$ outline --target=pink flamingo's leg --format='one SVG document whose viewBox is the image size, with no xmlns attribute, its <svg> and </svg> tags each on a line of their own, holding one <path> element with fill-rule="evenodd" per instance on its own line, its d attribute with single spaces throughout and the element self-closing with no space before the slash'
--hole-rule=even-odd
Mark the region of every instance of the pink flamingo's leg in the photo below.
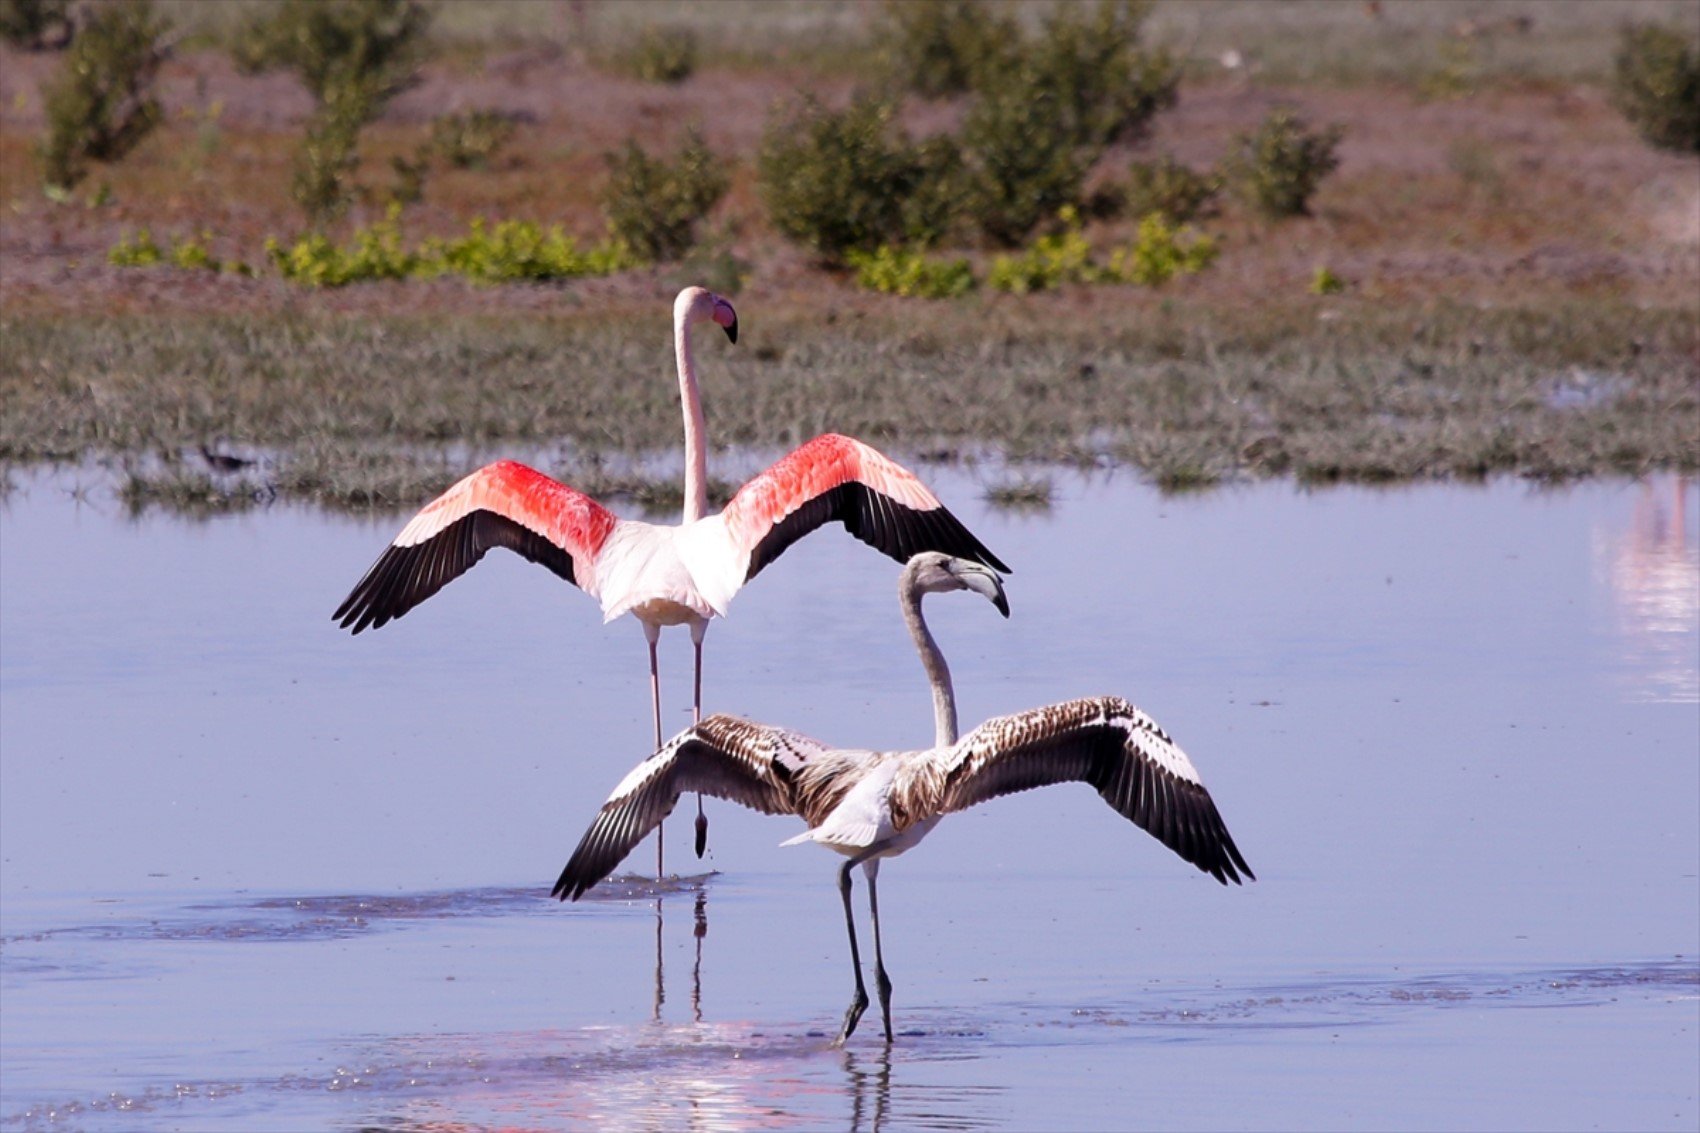
<svg viewBox="0 0 1700 1133">
<path fill-rule="evenodd" d="M 662 741 L 657 646 L 659 635 L 659 627 L 644 623 L 644 630 L 648 644 L 649 666 L 655 741 L 653 750 L 659 751 Z M 657 856 L 656 877 L 658 882 L 664 878 L 664 820 L 656 826 Z"/>
<path fill-rule="evenodd" d="M 693 623 L 691 628 L 695 655 L 694 674 L 693 724 L 701 724 L 702 677 L 702 643 L 706 628 L 706 621 Z M 695 821 L 695 852 L 698 859 L 702 858 L 706 848 L 708 821 L 704 812 L 701 792 L 697 796 L 698 814 Z"/>
</svg>

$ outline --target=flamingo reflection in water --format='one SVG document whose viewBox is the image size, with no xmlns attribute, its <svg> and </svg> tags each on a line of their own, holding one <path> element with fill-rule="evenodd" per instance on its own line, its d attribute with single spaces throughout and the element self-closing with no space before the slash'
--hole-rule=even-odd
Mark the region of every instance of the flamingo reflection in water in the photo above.
<svg viewBox="0 0 1700 1133">
<path fill-rule="evenodd" d="M 851 902 L 853 866 L 861 865 L 867 881 L 877 983 L 886 1041 L 891 1042 L 890 980 L 883 963 L 877 893 L 879 864 L 916 846 L 946 815 L 1003 795 L 1072 780 L 1088 783 L 1118 812 L 1222 884 L 1254 878 L 1190 759 L 1149 716 L 1123 699 L 1108 696 L 1072 700 L 989 720 L 959 740 L 950 672 L 920 612 L 923 595 L 956 590 L 979 592 L 1007 617 L 1008 606 L 998 574 L 981 563 L 927 551 L 910 558 L 899 580 L 900 605 L 932 688 L 937 743 L 929 750 L 902 752 L 833 749 L 798 733 L 725 715 L 714 715 L 680 734 L 630 772 L 614 791 L 583 837 L 552 890 L 555 897 L 576 900 L 608 875 L 689 790 L 721 797 L 768 814 L 797 814 L 810 828 L 784 844 L 814 841 L 847 857 L 838 875 L 856 987 L 836 1043 L 849 1039 L 868 1004 Z"/>
</svg>

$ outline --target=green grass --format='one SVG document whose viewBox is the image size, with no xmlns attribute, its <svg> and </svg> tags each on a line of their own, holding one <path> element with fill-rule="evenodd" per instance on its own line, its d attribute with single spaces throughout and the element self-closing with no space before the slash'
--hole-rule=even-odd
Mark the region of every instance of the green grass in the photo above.
<svg viewBox="0 0 1700 1133">
<path fill-rule="evenodd" d="M 1313 483 L 1635 474 L 1658 468 L 1700 470 L 1700 334 L 1687 310 L 1645 310 L 1601 301 L 1528 311 L 1443 304 L 1391 313 L 1333 298 L 1338 318 L 1320 323 L 1315 300 L 1274 312 L 1206 318 L 1176 303 L 1131 313 L 1113 305 L 1063 321 L 1041 306 L 971 299 L 936 310 L 919 329 L 910 304 L 842 326 L 771 316 L 736 346 L 699 344 L 711 439 L 766 454 L 833 429 L 901 453 L 998 448 L 1009 460 L 1113 463 L 1138 468 L 1163 487 L 1182 490 L 1238 478 L 1288 475 Z M 601 467 L 678 449 L 680 417 L 669 346 L 650 324 L 516 317 L 410 319 L 329 316 L 254 318 L 11 318 L 0 320 L 0 379 L 8 409 L 0 423 L 0 461 L 18 464 L 193 451 L 212 437 L 270 455 L 261 487 L 280 496 L 360 509 L 410 507 L 491 455 L 568 449 L 584 457 L 554 470 L 593 490 L 670 510 L 669 476 L 609 475 Z M 149 504 L 214 495 L 194 479 L 137 494 Z"/>
</svg>

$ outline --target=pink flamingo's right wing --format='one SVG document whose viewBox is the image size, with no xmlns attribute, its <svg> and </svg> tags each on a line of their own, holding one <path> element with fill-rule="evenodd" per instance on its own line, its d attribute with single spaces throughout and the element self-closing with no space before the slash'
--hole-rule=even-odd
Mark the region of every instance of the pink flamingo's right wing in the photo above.
<svg viewBox="0 0 1700 1133">
<path fill-rule="evenodd" d="M 505 547 L 594 593 L 594 563 L 617 518 L 589 496 L 515 461 L 499 461 L 470 474 L 420 511 L 399 534 L 331 616 L 355 634 L 400 617 L 474 565 L 492 547 Z"/>
<path fill-rule="evenodd" d="M 797 540 L 828 522 L 840 521 L 852 535 L 902 563 L 921 551 L 931 550 L 978 561 L 1005 574 L 1010 569 L 965 528 L 915 475 L 869 445 L 843 435 L 825 434 L 812 439 L 742 486 L 721 515 L 734 553 L 744 559 L 741 582 L 747 582 Z"/>
</svg>

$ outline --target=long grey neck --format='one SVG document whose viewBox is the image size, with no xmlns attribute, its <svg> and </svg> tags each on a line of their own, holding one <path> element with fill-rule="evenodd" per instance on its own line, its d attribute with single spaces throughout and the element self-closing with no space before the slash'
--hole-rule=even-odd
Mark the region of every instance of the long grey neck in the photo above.
<svg viewBox="0 0 1700 1133">
<path fill-rule="evenodd" d="M 702 518 L 706 511 L 707 490 L 705 422 L 701 404 L 691 345 L 689 321 L 685 311 L 675 311 L 675 342 L 684 427 L 685 471 L 682 519 L 686 524 Z"/>
<path fill-rule="evenodd" d="M 943 748 L 957 741 L 957 718 L 951 679 L 947 664 L 927 626 L 921 611 L 922 593 L 907 569 L 899 580 L 900 602 L 905 622 L 913 638 L 932 688 L 935 718 L 935 745 Z"/>
</svg>

